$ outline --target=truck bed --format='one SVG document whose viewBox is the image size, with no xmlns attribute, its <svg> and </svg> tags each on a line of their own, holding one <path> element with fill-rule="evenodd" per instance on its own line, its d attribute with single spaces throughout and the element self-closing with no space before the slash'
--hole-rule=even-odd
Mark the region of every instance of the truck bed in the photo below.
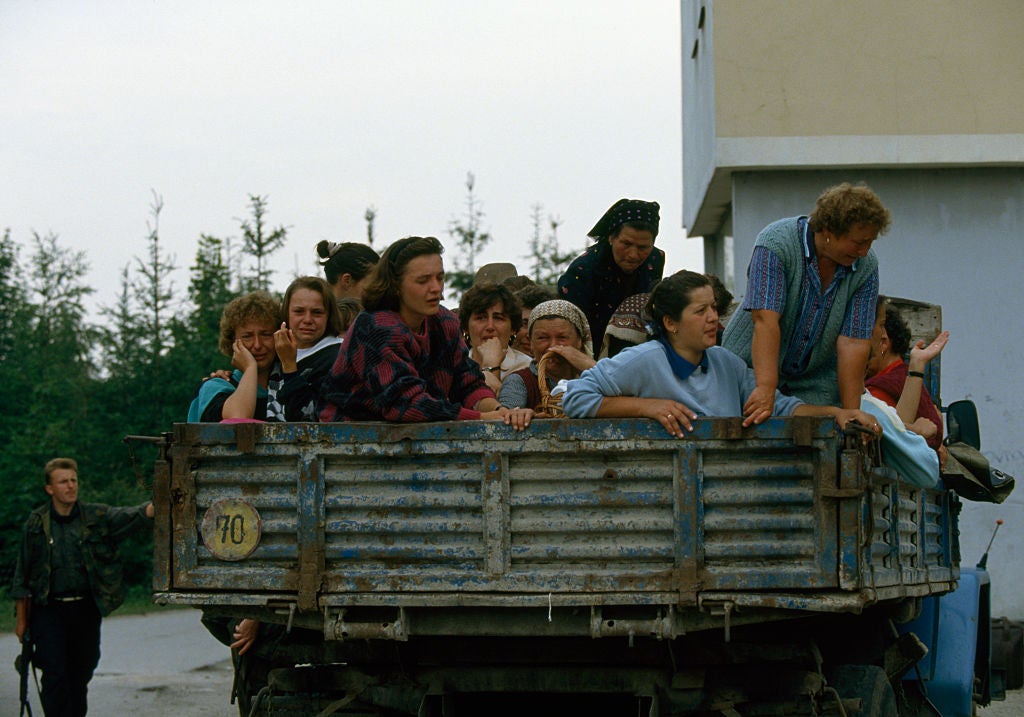
<svg viewBox="0 0 1024 717">
<path fill-rule="evenodd" d="M 954 494 L 903 484 L 858 437 L 844 436 L 831 419 L 801 418 L 772 419 L 757 427 L 742 428 L 739 419 L 699 419 L 688 437 L 673 439 L 657 424 L 643 420 L 537 420 L 521 435 L 498 423 L 464 422 L 421 424 L 176 424 L 156 473 L 155 601 L 232 611 L 262 608 L 288 619 L 323 626 L 327 637 L 342 637 L 344 617 L 383 608 L 389 619 L 363 622 L 364 636 L 404 639 L 410 634 L 470 631 L 517 634 L 523 620 L 450 620 L 451 613 L 485 615 L 500 607 L 534 618 L 541 629 L 591 634 L 614 630 L 606 615 L 635 605 L 658 609 L 652 629 L 667 637 L 724 620 L 763 619 L 763 612 L 858 612 L 875 603 L 947 592 L 955 586 L 959 565 Z M 576 616 L 553 627 L 552 613 Z"/>
</svg>

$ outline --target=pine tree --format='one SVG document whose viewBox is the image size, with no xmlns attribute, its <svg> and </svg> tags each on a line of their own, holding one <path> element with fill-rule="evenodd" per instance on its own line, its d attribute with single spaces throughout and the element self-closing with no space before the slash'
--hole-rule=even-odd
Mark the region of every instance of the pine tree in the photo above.
<svg viewBox="0 0 1024 717">
<path fill-rule="evenodd" d="M 231 271 L 229 267 L 225 241 L 203 233 L 200 237 L 194 261 L 190 269 L 190 279 L 188 292 L 191 308 L 183 318 L 175 320 L 171 330 L 175 344 L 169 356 L 173 369 L 173 390 L 167 398 L 172 399 L 170 410 L 172 414 L 170 421 L 183 421 L 189 404 L 199 383 L 214 369 L 230 368 L 230 361 L 218 351 L 220 317 L 226 304 L 240 293 L 231 289 Z"/>
<path fill-rule="evenodd" d="M 16 328 L 19 323 L 19 314 L 23 309 L 25 289 L 21 279 L 21 273 L 18 260 L 18 248 L 11 237 L 10 230 L 6 229 L 0 239 L 0 367 L 9 367 L 4 361 L 11 356 L 16 343 Z"/>
<path fill-rule="evenodd" d="M 269 256 L 283 247 L 287 238 L 287 230 L 283 225 L 272 229 L 266 226 L 267 203 L 268 198 L 264 196 L 249 195 L 252 218 L 239 220 L 242 232 L 243 250 L 255 260 L 255 273 L 243 280 L 243 288 L 248 291 L 257 290 L 269 291 L 270 285 L 270 278 L 273 272 L 269 265 Z"/>
<path fill-rule="evenodd" d="M 451 298 L 456 299 L 472 285 L 476 270 L 476 257 L 492 239 L 490 234 L 482 230 L 482 220 L 484 216 L 481 205 L 475 194 L 475 176 L 469 171 L 465 184 L 467 191 L 465 203 L 466 213 L 462 220 L 454 220 L 450 222 L 448 233 L 453 237 L 461 253 L 453 259 L 454 269 L 446 272 L 446 281 L 453 290 Z"/>
<path fill-rule="evenodd" d="M 101 330 L 104 345 L 110 348 L 103 361 L 103 374 L 115 380 L 134 379 L 143 361 L 144 332 L 134 301 L 133 285 L 129 266 L 125 265 L 121 272 L 119 293 L 113 306 L 101 308 L 101 313 L 107 320 Z"/>
<path fill-rule="evenodd" d="M 162 383 L 161 361 L 169 342 L 168 328 L 172 315 L 173 286 L 170 277 L 175 268 L 173 258 L 163 253 L 160 245 L 159 220 L 163 205 L 162 197 L 153 192 L 154 200 L 150 207 L 152 219 L 147 225 L 148 231 L 146 260 L 135 258 L 137 277 L 132 283 L 132 290 L 139 309 L 139 339 L 146 352 L 152 379 L 157 384 Z"/>
<path fill-rule="evenodd" d="M 377 212 L 375 207 L 372 205 L 366 209 L 364 216 L 367 226 L 367 235 L 368 245 L 372 247 L 374 243 L 375 235 L 375 221 Z"/>
<path fill-rule="evenodd" d="M 41 502 L 40 493 L 41 480 L 31 480 L 39 471 L 32 472 L 31 449 L 25 441 L 29 437 L 24 425 L 31 406 L 32 382 L 24 363 L 39 359 L 24 353 L 30 350 L 27 341 L 29 322 L 27 295 L 19 255 L 19 248 L 12 238 L 9 230 L 5 230 L 0 241 L 0 377 L 5 393 L 5 409 L 0 415 L 0 490 L 5 499 L 0 502 L 0 585 L 9 585 L 12 574 L 20 527 L 30 509 Z"/>
<path fill-rule="evenodd" d="M 533 278 L 539 284 L 553 286 L 574 257 L 573 252 L 564 252 L 560 250 L 557 231 L 562 221 L 549 214 L 547 220 L 549 232 L 546 237 L 541 237 L 543 224 L 542 216 L 543 210 L 543 204 L 537 203 L 531 208 L 532 230 L 530 245 L 530 253 L 527 258 L 531 263 Z"/>
</svg>

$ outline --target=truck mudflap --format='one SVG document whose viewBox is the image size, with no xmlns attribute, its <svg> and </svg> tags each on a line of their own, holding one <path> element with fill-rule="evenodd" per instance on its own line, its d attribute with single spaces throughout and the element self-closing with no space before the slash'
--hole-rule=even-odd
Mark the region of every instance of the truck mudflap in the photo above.
<svg viewBox="0 0 1024 717">
<path fill-rule="evenodd" d="M 328 637 L 359 633 L 400 640 L 426 629 L 447 629 L 452 621 L 427 619 L 428 611 L 476 608 L 546 616 L 582 615 L 567 621 L 578 634 L 593 634 L 590 610 L 646 605 L 639 632 L 666 636 L 767 612 L 858 612 L 879 601 L 914 598 L 949 591 L 957 579 L 956 498 L 950 492 L 915 488 L 875 462 L 856 437 L 844 436 L 830 419 L 786 418 L 743 429 L 739 419 L 699 419 L 688 437 L 673 439 L 655 422 L 639 420 L 538 420 L 522 435 L 495 421 L 421 424 L 177 424 L 156 475 L 157 519 L 154 577 L 155 600 L 231 610 L 263 608 L 268 619 L 323 626 Z M 358 627 L 360 610 L 389 609 L 388 629 Z M 508 619 L 481 622 L 480 632 L 508 630 Z M 619 631 L 605 626 L 597 636 Z"/>
</svg>

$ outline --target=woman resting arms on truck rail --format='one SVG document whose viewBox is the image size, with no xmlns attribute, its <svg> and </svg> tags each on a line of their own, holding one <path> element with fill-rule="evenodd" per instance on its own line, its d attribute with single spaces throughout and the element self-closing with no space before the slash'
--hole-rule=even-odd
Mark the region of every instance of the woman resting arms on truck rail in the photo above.
<svg viewBox="0 0 1024 717">
<path fill-rule="evenodd" d="M 459 320 L 467 343 L 471 349 L 470 357 L 480 365 L 488 387 L 497 394 L 501 388 L 502 382 L 513 372 L 530 365 L 531 357 L 513 348 L 510 343 L 522 324 L 522 309 L 518 300 L 510 289 L 500 284 L 484 283 L 474 285 L 463 294 L 459 307 Z"/>
<path fill-rule="evenodd" d="M 477 364 L 470 360 L 468 348 L 462 338 L 458 318 L 440 305 L 444 287 L 443 247 L 435 237 L 407 237 L 392 244 L 382 256 L 363 292 L 364 309 L 349 327 L 337 359 L 324 386 L 325 407 L 320 416 L 320 421 L 379 420 L 406 422 L 457 420 L 501 420 L 521 431 L 530 422 L 532 411 L 513 411 L 500 407 L 493 392 L 487 386 Z"/>
<path fill-rule="evenodd" d="M 928 445 L 937 452 L 941 465 L 945 464 L 946 450 L 942 443 L 943 433 L 941 416 L 924 384 L 924 371 L 929 361 L 941 353 L 949 339 L 949 331 L 943 331 L 927 347 L 922 340 L 911 346 L 911 333 L 901 316 L 894 308 L 887 306 L 884 297 L 879 297 L 876 326 L 873 335 L 865 385 L 870 394 L 896 409 L 900 419 L 909 430 L 924 437 Z M 909 349 L 909 365 L 903 358 Z"/>
<path fill-rule="evenodd" d="M 680 437 L 692 429 L 692 421 L 699 416 L 741 416 L 745 402 L 756 385 L 753 372 L 740 358 L 716 344 L 718 318 L 712 286 L 707 276 L 687 271 L 680 271 L 659 283 L 652 293 L 647 309 L 655 324 L 655 339 L 624 350 L 612 358 L 602 360 L 568 385 L 562 405 L 569 417 L 647 417 L 659 421 L 672 435 Z M 802 400 L 777 393 L 773 400 L 774 415 L 833 416 L 841 426 L 853 420 L 879 433 L 880 428 L 875 420 L 860 410 L 806 404 Z M 768 417 L 759 415 L 745 417 L 744 426 L 759 423 Z"/>
<path fill-rule="evenodd" d="M 267 415 L 267 388 L 272 367 L 276 361 L 275 333 L 281 321 L 279 303 L 268 292 L 256 291 L 232 300 L 224 309 L 220 322 L 219 350 L 225 355 L 230 356 L 235 369 L 229 378 L 216 377 L 203 382 L 187 413 L 189 422 L 217 422 L 235 419 L 265 419 Z"/>
<path fill-rule="evenodd" d="M 537 363 L 546 354 L 550 354 L 545 370 L 549 391 L 555 387 L 560 380 L 575 378 L 584 370 L 595 364 L 589 326 L 586 317 L 580 309 L 568 301 L 552 300 L 538 304 L 532 311 L 528 323 L 528 333 L 534 358 L 530 365 L 509 375 L 503 383 L 499 397 L 500 404 L 510 408 L 525 407 L 537 410 L 541 400 Z"/>
<path fill-rule="evenodd" d="M 771 223 L 757 237 L 748 268 L 747 292 L 740 309 L 730 318 L 721 345 L 740 356 L 755 371 L 756 388 L 744 401 L 743 416 L 761 418 L 772 415 L 776 391 L 810 402 L 856 408 L 860 403 L 873 326 L 878 288 L 877 259 L 870 246 L 890 224 L 890 213 L 868 187 L 842 184 L 822 192 L 810 216 L 791 217 Z"/>
<path fill-rule="evenodd" d="M 322 404 L 320 397 L 320 386 L 329 373 L 336 359 L 341 341 L 342 324 L 339 310 L 329 284 L 315 275 L 296 278 L 287 289 L 281 304 L 281 312 L 285 320 L 273 336 L 278 360 L 272 370 L 268 386 L 267 418 L 273 421 L 317 421 Z"/>
</svg>

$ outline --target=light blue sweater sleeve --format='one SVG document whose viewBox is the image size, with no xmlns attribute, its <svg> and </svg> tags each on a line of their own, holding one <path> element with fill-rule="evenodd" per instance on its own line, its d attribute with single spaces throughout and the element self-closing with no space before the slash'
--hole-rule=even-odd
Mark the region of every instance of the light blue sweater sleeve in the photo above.
<svg viewBox="0 0 1024 717">
<path fill-rule="evenodd" d="M 668 365 L 661 355 L 661 346 L 655 342 L 648 342 L 622 351 L 614 357 L 600 360 L 591 368 L 583 372 L 579 378 L 569 382 L 561 405 L 567 416 L 572 418 L 595 417 L 605 397 L 628 396 L 645 397 L 644 388 L 658 382 L 659 374 L 663 374 Z M 660 370 L 659 361 L 664 363 L 664 369 Z"/>
<path fill-rule="evenodd" d="M 684 404 L 699 415 L 724 417 L 742 415 L 742 406 L 756 385 L 753 372 L 739 357 L 720 347 L 713 347 L 707 351 L 707 370 L 699 369 L 686 380 L 681 380 L 673 374 L 661 344 L 652 341 L 625 350 L 610 359 L 603 359 L 577 379 L 569 382 L 562 406 L 568 416 L 574 418 L 595 417 L 605 397 L 625 396 L 674 400 Z M 776 392 L 775 415 L 789 416 L 802 400 Z"/>
</svg>

